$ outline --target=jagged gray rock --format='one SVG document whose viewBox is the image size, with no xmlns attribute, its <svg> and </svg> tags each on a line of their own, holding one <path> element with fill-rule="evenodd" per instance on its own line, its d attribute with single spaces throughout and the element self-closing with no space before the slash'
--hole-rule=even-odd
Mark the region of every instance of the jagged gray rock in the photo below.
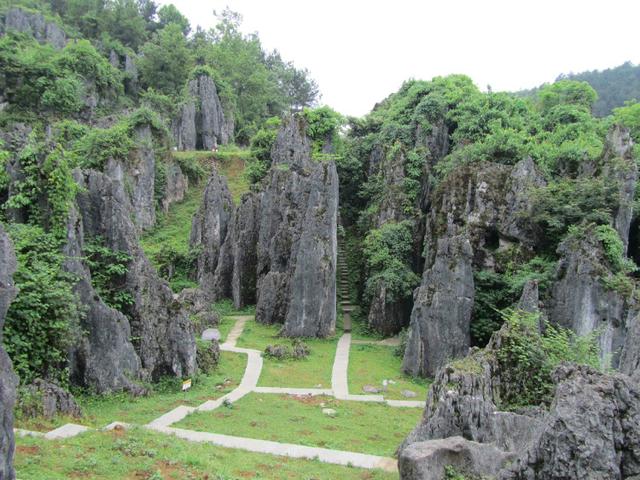
<svg viewBox="0 0 640 480">
<path fill-rule="evenodd" d="M 16 294 L 16 289 L 13 282 L 13 275 L 17 268 L 17 262 L 10 239 L 0 223 L 0 478 L 10 480 L 15 479 L 15 472 L 13 468 L 13 458 L 15 447 L 13 428 L 13 412 L 16 396 L 16 391 L 18 380 L 12 369 L 12 363 L 3 347 L 2 340 L 2 334 L 7 311 Z"/>
<path fill-rule="evenodd" d="M 555 369 L 554 380 L 557 384 L 555 396 L 550 413 L 528 449 L 524 452 L 513 466 L 501 472 L 499 478 L 503 480 L 531 480 L 535 479 L 556 480 L 603 479 L 630 479 L 640 475 L 640 387 L 623 374 L 610 375 L 598 372 L 589 367 L 564 364 Z"/>
<path fill-rule="evenodd" d="M 338 179 L 334 162 L 322 163 L 311 161 L 310 143 L 305 133 L 306 126 L 300 117 L 291 117 L 285 121 L 278 134 L 271 153 L 273 167 L 265 182 L 261 198 L 258 249 L 258 269 L 256 319 L 264 323 L 284 323 L 283 334 L 290 336 L 328 336 L 334 332 L 336 315 L 336 294 L 335 275 L 337 259 L 337 219 Z"/>
<path fill-rule="evenodd" d="M 414 443 L 403 450 L 398 460 L 400 475 L 401 480 L 443 480 L 445 473 L 445 467 L 452 466 L 461 474 L 473 474 L 473 478 L 489 476 L 494 477 L 503 466 L 515 458 L 515 454 L 503 451 L 490 444 L 485 444 L 467 440 L 459 436 Z"/>
<path fill-rule="evenodd" d="M 640 313 L 634 312 L 628 315 L 626 323 L 626 330 L 624 346 L 621 354 L 619 367 L 621 372 L 630 376 L 640 383 Z"/>
<path fill-rule="evenodd" d="M 78 418 L 82 416 L 82 411 L 76 402 L 72 394 L 57 385 L 37 378 L 34 382 L 26 387 L 32 396 L 38 398 L 38 405 L 33 412 L 22 412 L 28 416 L 37 416 L 41 415 L 50 419 L 58 415 L 65 415 Z"/>
<path fill-rule="evenodd" d="M 160 279 L 139 245 L 137 230 L 131 218 L 133 214 L 124 183 L 124 166 L 119 161 L 109 160 L 105 166 L 104 173 L 92 170 L 74 171 L 74 177 L 83 190 L 76 199 L 82 219 L 85 235 L 102 237 L 110 249 L 124 252 L 131 256 L 124 282 L 124 289 L 132 295 L 133 303 L 125 309 L 130 322 L 133 344 L 142 364 L 143 376 L 154 380 L 166 375 L 179 376 L 189 376 L 195 371 L 196 357 L 195 339 L 191 322 L 166 282 Z M 100 343 L 101 338 L 89 338 L 90 342 Z"/>
<path fill-rule="evenodd" d="M 64 253 L 66 258 L 63 267 L 67 271 L 77 276 L 78 280 L 74 287 L 74 291 L 86 311 L 82 317 L 80 326 L 83 334 L 70 348 L 70 377 L 72 384 L 91 389 L 100 394 L 123 390 L 139 395 L 145 391 L 132 380 L 141 379 L 141 362 L 131 342 L 131 330 L 129 319 L 120 312 L 107 306 L 100 298 L 92 286 L 90 272 L 83 263 L 84 231 L 82 220 L 74 206 L 70 211 L 67 226 L 67 235 Z"/>
<path fill-rule="evenodd" d="M 210 150 L 215 146 L 221 144 L 227 144 L 233 137 L 233 131 L 234 127 L 232 119 L 233 115 L 229 112 L 225 115 L 224 110 L 216 89 L 215 83 L 211 77 L 203 74 L 189 82 L 188 87 L 190 97 L 183 105 L 180 111 L 179 118 L 173 121 L 173 130 L 177 148 L 181 150 L 195 150 L 196 148 Z"/>
<path fill-rule="evenodd" d="M 222 248 L 234 218 L 234 208 L 233 201 L 226 182 L 218 173 L 214 167 L 204 192 L 203 200 L 198 211 L 193 217 L 190 238 L 190 247 L 202 251 L 198 256 L 196 270 L 197 279 L 201 289 L 212 298 L 219 298 L 224 296 L 225 291 L 219 291 L 220 283 L 218 279 L 221 275 L 220 269 L 228 260 L 228 255 L 221 255 Z M 224 286 L 230 286 L 230 282 L 224 282 Z M 227 280 L 228 276 L 222 276 Z"/>
<path fill-rule="evenodd" d="M 189 187 L 188 178 L 183 173 L 179 165 L 174 161 L 166 163 L 166 184 L 164 196 L 161 202 L 163 211 L 167 213 L 170 206 L 174 203 L 182 201 Z"/>
<path fill-rule="evenodd" d="M 130 198 L 135 218 L 136 225 L 143 230 L 150 229 L 155 223 L 156 219 L 155 210 L 156 212 L 154 195 L 155 187 L 155 170 L 156 160 L 153 145 L 153 137 L 151 129 L 148 125 L 136 127 L 134 134 L 134 139 L 136 147 L 132 160 L 126 164 L 130 188 Z"/>
<path fill-rule="evenodd" d="M 544 180 L 529 157 L 512 166 L 486 162 L 462 167 L 448 176 L 425 204 L 429 209 L 426 219 L 424 240 L 426 256 L 421 286 L 414 291 L 408 341 L 402 368 L 411 374 L 433 376 L 446 360 L 465 355 L 470 344 L 470 329 L 475 295 L 473 275 L 474 269 L 495 269 L 496 252 L 513 247 L 529 250 L 534 246 L 539 235 L 531 223 L 526 220 L 530 207 L 527 193 L 530 188 L 544 185 Z"/>
<path fill-rule="evenodd" d="M 232 297 L 237 308 L 256 301 L 256 320 L 265 323 L 283 323 L 283 334 L 290 336 L 327 336 L 334 332 L 336 315 L 336 296 L 335 273 L 337 258 L 337 220 L 338 182 L 335 164 L 311 161 L 309 141 L 305 134 L 306 126 L 301 118 L 293 117 L 286 120 L 279 133 L 272 152 L 272 168 L 262 185 L 262 192 L 245 194 L 234 214 L 226 183 L 214 173 L 205 193 L 205 199 L 192 225 L 191 246 L 204 249 L 198 260 L 198 277 L 203 289 L 214 298 Z"/>
<path fill-rule="evenodd" d="M 436 372 L 448 359 L 464 356 L 467 352 L 470 345 L 470 324 L 475 292 L 472 267 L 473 251 L 468 238 L 463 234 L 459 234 L 454 225 L 450 225 L 446 236 L 439 239 L 437 243 L 437 251 L 432 265 L 426 269 L 421 286 L 414 292 L 414 303 L 403 363 L 403 370 L 413 375 L 433 376 Z"/>
<path fill-rule="evenodd" d="M 5 31 L 13 30 L 31 35 L 40 43 L 48 43 L 58 49 L 62 49 L 66 44 L 66 34 L 59 25 L 54 22 L 46 20 L 40 13 L 34 12 L 28 12 L 19 8 L 11 8 L 5 13 L 4 25 Z"/>
<path fill-rule="evenodd" d="M 557 266 L 548 309 L 549 319 L 552 323 L 568 328 L 580 335 L 586 335 L 598 329 L 603 329 L 600 339 L 600 345 L 603 361 L 612 356 L 613 366 L 618 365 L 618 354 L 624 343 L 625 329 L 625 319 L 631 306 L 627 304 L 627 298 L 616 290 L 605 288 L 601 278 L 612 275 L 603 251 L 603 247 L 594 232 L 589 231 L 577 238 L 572 236 L 563 241 L 558 248 L 560 259 Z"/>
</svg>

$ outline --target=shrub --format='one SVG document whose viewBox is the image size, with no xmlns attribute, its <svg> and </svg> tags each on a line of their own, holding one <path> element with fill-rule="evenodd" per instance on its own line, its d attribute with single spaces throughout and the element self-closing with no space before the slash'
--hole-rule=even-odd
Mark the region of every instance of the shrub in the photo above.
<svg viewBox="0 0 640 480">
<path fill-rule="evenodd" d="M 69 76 L 56 79 L 51 86 L 46 89 L 43 94 L 41 100 L 43 107 L 52 111 L 64 114 L 72 114 L 78 112 L 83 106 L 82 98 L 83 92 L 83 87 L 80 81 L 74 76 Z"/>
<path fill-rule="evenodd" d="M 595 331 L 585 336 L 579 336 L 570 330 L 546 323 L 544 333 L 540 333 L 538 315 L 514 310 L 505 310 L 504 319 L 509 328 L 502 333 L 500 346 L 496 353 L 501 373 L 501 385 L 505 386 L 500 393 L 501 408 L 512 409 L 525 406 L 536 405 L 548 406 L 552 399 L 554 386 L 550 375 L 555 367 L 565 361 L 585 364 L 595 368 L 600 368 L 600 353 L 597 340 L 599 332 Z"/>
<path fill-rule="evenodd" d="M 65 272 L 62 267 L 64 256 L 60 253 L 61 243 L 56 237 L 43 231 L 40 227 L 13 223 L 6 228 L 14 244 L 18 261 L 18 268 L 14 276 L 15 284 L 19 292 L 9 308 L 4 329 L 5 335 L 4 344 L 22 384 L 27 384 L 39 377 L 63 385 L 68 384 L 67 357 L 67 350 L 79 333 L 78 326 L 81 314 L 73 288 L 77 277 Z"/>
<path fill-rule="evenodd" d="M 85 264 L 90 268 L 93 287 L 104 302 L 109 306 L 124 313 L 127 306 L 133 304 L 133 297 L 125 288 L 126 274 L 128 270 L 128 266 L 132 258 L 128 253 L 120 251 L 114 251 L 106 247 L 101 237 L 95 237 L 86 241 L 84 246 Z"/>
<path fill-rule="evenodd" d="M 220 352 L 217 342 L 208 341 L 200 339 L 196 339 L 197 355 L 196 361 L 198 366 L 199 371 L 205 374 L 209 374 L 215 370 L 218 364 Z"/>
</svg>

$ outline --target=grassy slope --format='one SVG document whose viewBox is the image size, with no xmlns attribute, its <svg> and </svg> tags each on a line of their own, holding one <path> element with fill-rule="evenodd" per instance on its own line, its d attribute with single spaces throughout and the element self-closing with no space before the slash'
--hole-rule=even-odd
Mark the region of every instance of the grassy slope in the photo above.
<svg viewBox="0 0 640 480">
<path fill-rule="evenodd" d="M 331 388 L 331 375 L 337 344 L 337 337 L 327 339 L 304 339 L 305 343 L 309 346 L 311 352 L 308 358 L 301 360 L 278 360 L 265 357 L 262 373 L 258 382 L 258 386 L 283 386 L 301 388 Z M 256 349 L 263 352 L 268 344 L 290 344 L 290 340 L 278 337 L 280 325 L 265 325 L 252 321 L 248 321 L 238 342 L 239 347 Z"/>
<path fill-rule="evenodd" d="M 86 433 L 71 439 L 59 441 L 51 441 L 30 438 L 18 439 L 15 461 L 18 477 L 22 480 L 62 480 L 80 478 L 89 478 L 99 480 L 197 480 L 233 480 L 247 478 L 280 479 L 392 480 L 398 476 L 390 473 L 323 464 L 317 461 L 297 460 L 218 447 L 205 444 L 197 444 L 155 433 L 135 429 L 131 431 L 99 432 Z"/>
<path fill-rule="evenodd" d="M 242 378 L 246 364 L 246 355 L 227 352 L 221 352 L 221 358 L 220 363 L 216 371 L 209 375 L 201 375 L 194 379 L 193 386 L 189 391 L 182 393 L 180 383 L 174 382 L 166 385 L 156 386 L 157 391 L 148 396 L 135 398 L 125 393 L 101 396 L 81 396 L 77 398 L 84 412 L 84 418 L 76 419 L 61 416 L 50 420 L 39 418 L 24 422 L 17 421 L 16 427 L 40 431 L 46 431 L 69 422 L 78 423 L 88 426 L 97 427 L 103 427 L 114 421 L 119 421 L 136 424 L 145 424 L 179 405 L 197 406 L 209 399 L 216 399 L 237 387 Z"/>
<path fill-rule="evenodd" d="M 381 388 L 383 379 L 394 380 L 395 384 L 388 385 L 387 391 L 383 393 L 384 398 L 406 400 L 401 394 L 401 390 L 410 390 L 415 392 L 418 396 L 409 400 L 425 400 L 429 382 L 423 379 L 409 377 L 401 372 L 401 358 L 394 355 L 394 347 L 374 345 L 367 345 L 351 344 L 348 373 L 349 391 L 353 394 L 363 394 L 363 386 L 368 384 Z"/>
<path fill-rule="evenodd" d="M 395 408 L 382 404 L 363 402 L 340 401 L 327 396 L 309 397 L 301 397 L 281 395 L 252 393 L 233 404 L 233 408 L 225 408 L 211 412 L 194 413 L 174 426 L 181 428 L 313 446 L 387 456 L 393 456 L 397 447 L 418 422 L 422 414 L 421 409 Z M 337 415 L 334 419 L 322 413 L 323 406 L 337 410 Z"/>
</svg>

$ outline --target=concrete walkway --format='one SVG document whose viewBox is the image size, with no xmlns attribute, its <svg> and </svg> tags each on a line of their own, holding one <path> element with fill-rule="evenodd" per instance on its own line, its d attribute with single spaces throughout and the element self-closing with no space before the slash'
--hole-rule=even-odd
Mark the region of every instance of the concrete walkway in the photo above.
<svg viewBox="0 0 640 480">
<path fill-rule="evenodd" d="M 234 390 L 215 400 L 209 400 L 197 407 L 179 406 L 150 422 L 145 428 L 158 432 L 177 436 L 190 441 L 209 443 L 229 448 L 237 448 L 254 452 L 271 454 L 297 458 L 317 459 L 322 462 L 371 469 L 378 468 L 393 472 L 397 471 L 396 459 L 353 452 L 342 451 L 225 435 L 187 430 L 169 427 L 192 413 L 212 411 L 227 403 L 233 403 L 251 392 L 267 394 L 310 395 L 328 395 L 340 400 L 386 403 L 392 407 L 407 408 L 424 408 L 425 402 L 419 401 L 385 400 L 382 395 L 351 395 L 348 390 L 348 370 L 350 346 L 352 342 L 350 333 L 344 333 L 338 342 L 332 372 L 331 389 L 310 388 L 258 387 L 257 385 L 263 366 L 262 353 L 258 350 L 242 348 L 236 346 L 247 321 L 254 317 L 248 316 L 238 316 L 224 343 L 220 345 L 220 350 L 247 355 L 247 362 L 244 374 L 240 383 Z M 16 429 L 16 434 L 20 436 L 30 435 L 53 439 L 69 438 L 91 429 L 80 425 L 68 424 L 47 433 L 35 432 Z M 130 425 L 119 422 L 113 422 L 102 430 L 118 427 L 129 428 Z"/>
<path fill-rule="evenodd" d="M 370 469 L 377 468 L 392 472 L 397 472 L 397 463 L 395 459 L 391 458 L 359 453 L 284 443 L 211 433 L 194 431 L 168 427 L 150 428 L 155 431 L 176 436 L 189 441 L 198 442 L 204 442 L 228 448 L 242 449 L 253 452 L 271 454 L 293 458 L 316 459 L 321 462 Z"/>
</svg>

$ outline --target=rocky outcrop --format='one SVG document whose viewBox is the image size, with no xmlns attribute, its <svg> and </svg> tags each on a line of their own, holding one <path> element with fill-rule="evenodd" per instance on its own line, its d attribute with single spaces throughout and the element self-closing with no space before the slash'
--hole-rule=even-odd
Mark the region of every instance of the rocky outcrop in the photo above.
<svg viewBox="0 0 640 480">
<path fill-rule="evenodd" d="M 131 330 L 129 319 L 122 313 L 107 306 L 96 292 L 91 283 L 91 273 L 83 263 L 84 229 L 82 219 L 78 214 L 76 209 L 72 207 L 67 226 L 67 237 L 64 252 L 66 259 L 64 265 L 65 270 L 79 278 L 73 289 L 85 311 L 80 325 L 83 335 L 70 349 L 70 380 L 74 385 L 93 390 L 98 394 L 126 390 L 135 394 L 142 393 L 143 389 L 135 383 L 136 379 L 142 379 L 141 362 L 131 342 Z"/>
<path fill-rule="evenodd" d="M 174 161 L 166 163 L 165 170 L 165 191 L 161 203 L 162 209 L 164 213 L 168 212 L 170 206 L 174 203 L 181 202 L 184 198 L 189 186 L 188 178 L 183 173 L 179 165 Z"/>
<path fill-rule="evenodd" d="M 512 166 L 490 163 L 482 163 L 460 168 L 448 176 L 432 195 L 426 220 L 424 241 L 426 257 L 421 285 L 414 292 L 408 340 L 402 368 L 411 374 L 433 376 L 446 360 L 464 356 L 470 345 L 470 326 L 472 321 L 475 291 L 473 274 L 475 270 L 496 268 L 496 252 L 515 247 L 530 251 L 539 236 L 533 225 L 526 220 L 530 207 L 527 193 L 530 188 L 544 185 L 544 180 L 529 157 Z"/>
<path fill-rule="evenodd" d="M 474 287 L 472 266 L 473 252 L 468 238 L 463 234 L 457 233 L 455 225 L 451 225 L 446 237 L 438 239 L 437 250 L 433 264 L 426 271 L 421 285 L 414 294 L 414 305 L 403 363 L 403 370 L 413 375 L 432 376 L 449 359 L 464 356 L 467 352 L 470 345 L 470 324 L 474 298 Z"/>
<path fill-rule="evenodd" d="M 637 313 L 628 315 L 626 323 L 626 332 L 624 346 L 621 353 L 619 368 L 621 372 L 630 376 L 640 383 L 640 314 Z"/>
<path fill-rule="evenodd" d="M 130 199 L 135 217 L 135 224 L 144 230 L 151 228 L 155 223 L 156 219 L 155 210 L 155 172 L 156 160 L 153 145 L 153 136 L 149 125 L 136 127 L 134 134 L 134 139 L 136 147 L 135 153 L 126 165 L 128 178 L 130 187 Z"/>
<path fill-rule="evenodd" d="M 225 180 L 219 175 L 214 167 L 206 187 L 201 205 L 197 213 L 193 216 L 190 238 L 190 248 L 201 252 L 198 256 L 196 268 L 196 274 L 199 285 L 203 292 L 213 298 L 222 298 L 226 292 L 219 289 L 230 286 L 229 277 L 222 272 L 222 266 L 228 261 L 229 255 L 221 255 L 221 250 L 227 237 L 227 233 L 234 219 L 234 208 L 233 201 Z"/>
<path fill-rule="evenodd" d="M 48 21 L 39 13 L 35 12 L 28 12 L 19 8 L 12 8 L 7 11 L 4 20 L 4 32 L 15 31 L 31 35 L 40 43 L 48 43 L 58 49 L 62 49 L 66 44 L 66 35 L 64 31 L 56 22 Z"/>
<path fill-rule="evenodd" d="M 234 126 L 231 112 L 227 112 L 226 116 L 213 79 L 207 75 L 200 75 L 188 83 L 189 97 L 180 110 L 178 118 L 174 120 L 172 128 L 178 150 L 193 150 L 198 149 L 211 150 L 215 145 L 226 144 L 233 138 Z"/>
<path fill-rule="evenodd" d="M 13 412 L 16 396 L 16 388 L 19 381 L 13 371 L 11 361 L 2 345 L 2 335 L 5 317 L 11 302 L 15 298 L 16 292 L 12 277 L 17 267 L 16 259 L 10 239 L 0 223 L 0 478 L 10 480 L 15 479 L 15 473 L 13 467 L 13 457 L 15 449 L 13 426 Z"/>
<path fill-rule="evenodd" d="M 587 231 L 582 235 L 569 237 L 557 248 L 560 259 L 557 266 L 548 311 L 551 322 L 572 330 L 579 335 L 586 335 L 601 328 L 600 345 L 603 362 L 611 356 L 614 365 L 618 364 L 618 354 L 624 342 L 625 332 L 625 320 L 633 307 L 628 304 L 626 296 L 614 289 L 605 287 L 602 280 L 612 275 L 601 244 L 593 231 Z"/>
<path fill-rule="evenodd" d="M 125 189 L 125 169 L 120 162 L 109 160 L 103 172 L 91 170 L 73 172 L 74 176 L 82 191 L 76 199 L 82 219 L 85 236 L 101 237 L 108 248 L 128 254 L 131 258 L 124 281 L 124 289 L 132 296 L 132 304 L 124 309 L 131 328 L 132 342 L 142 365 L 141 377 L 155 380 L 166 375 L 181 377 L 190 375 L 195 371 L 196 353 L 193 328 L 184 310 L 176 300 L 167 283 L 159 278 L 157 273 L 145 256 L 138 242 L 138 232 L 132 220 L 133 210 Z M 92 345 L 100 345 L 105 338 L 91 336 L 86 339 Z"/>
<path fill-rule="evenodd" d="M 531 445 L 510 468 L 500 473 L 499 479 L 521 480 L 537 479 L 554 480 L 605 479 L 632 479 L 640 475 L 640 387 L 626 376 L 619 374 L 610 375 L 598 372 L 588 367 L 565 364 L 557 368 L 554 374 L 554 380 L 557 384 L 555 396 L 550 412 Z"/>
<path fill-rule="evenodd" d="M 492 445 L 474 442 L 458 436 L 441 439 L 414 443 L 404 449 L 398 461 L 401 480 L 441 480 L 445 478 L 446 467 L 453 467 L 457 473 L 474 475 L 491 478 L 495 477 L 503 466 L 512 461 L 516 455 L 512 453 L 504 452 Z"/>
<path fill-rule="evenodd" d="M 230 211 L 231 200 L 225 184 L 214 174 L 207 189 L 204 202 L 192 228 L 192 246 L 201 246 L 203 250 L 198 262 L 198 270 L 202 285 L 213 297 L 232 296 L 237 307 L 256 301 L 256 320 L 265 323 L 283 323 L 283 334 L 290 336 L 328 336 L 335 330 L 336 308 L 337 217 L 338 183 L 335 165 L 331 162 L 316 162 L 311 160 L 309 141 L 305 134 L 306 126 L 301 118 L 293 117 L 284 122 L 272 150 L 272 168 L 262 185 L 262 191 L 246 194 L 235 212 Z"/>
<path fill-rule="evenodd" d="M 337 213 L 338 191 L 338 180 L 335 166 L 332 162 L 322 163 L 311 161 L 310 143 L 305 133 L 306 126 L 300 117 L 293 117 L 285 121 L 278 134 L 271 153 L 273 167 L 265 182 L 261 198 L 258 249 L 258 270 L 256 320 L 265 323 L 284 323 L 283 333 L 288 336 L 328 336 L 334 332 L 336 315 Z"/>
<path fill-rule="evenodd" d="M 29 397 L 38 399 L 37 404 L 33 405 L 34 411 L 30 412 L 22 410 L 22 414 L 35 417 L 40 416 L 51 419 L 58 415 L 72 416 L 78 418 L 82 416 L 82 411 L 76 402 L 72 394 L 56 385 L 45 381 L 41 379 L 36 379 L 33 383 L 26 387 Z"/>
</svg>

